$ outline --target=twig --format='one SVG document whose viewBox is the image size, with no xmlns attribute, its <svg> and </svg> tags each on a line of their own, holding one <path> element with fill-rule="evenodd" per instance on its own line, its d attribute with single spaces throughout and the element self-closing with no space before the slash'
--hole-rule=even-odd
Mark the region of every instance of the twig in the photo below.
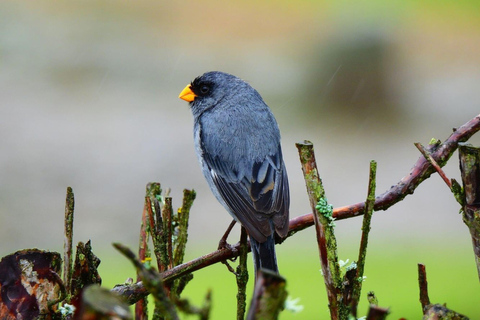
<svg viewBox="0 0 480 320">
<path fill-rule="evenodd" d="M 278 318 L 278 314 L 283 308 L 285 300 L 287 296 L 287 292 L 285 288 L 286 284 L 286 280 L 276 273 L 265 270 L 258 270 L 254 292 L 246 320 L 254 320 L 258 319 L 273 320 Z"/>
<path fill-rule="evenodd" d="M 373 291 L 369 291 L 367 294 L 367 299 L 370 305 L 378 305 L 378 300 L 374 292 Z"/>
<path fill-rule="evenodd" d="M 387 315 L 389 314 L 389 310 L 388 308 L 384 308 L 374 305 L 370 305 L 369 310 L 367 315 L 366 320 L 382 320 L 386 319 Z"/>
<path fill-rule="evenodd" d="M 177 213 L 178 227 L 177 226 L 178 233 L 175 242 L 175 250 L 173 260 L 174 265 L 178 265 L 183 263 L 186 245 L 188 238 L 188 223 L 189 219 L 190 209 L 196 197 L 196 191 L 192 190 L 183 189 L 183 198 L 182 207 L 178 209 Z"/>
<path fill-rule="evenodd" d="M 451 190 L 452 188 L 452 184 L 450 180 L 446 175 L 445 173 L 438 164 L 432 156 L 425 148 L 421 143 L 417 142 L 413 144 L 417 147 L 417 148 L 422 154 L 425 158 L 433 167 L 444 181 Z"/>
<path fill-rule="evenodd" d="M 141 276 L 143 285 L 147 288 L 149 293 L 151 293 L 155 300 L 156 310 L 161 310 L 166 319 L 176 320 L 179 319 L 174 306 L 168 298 L 166 293 L 162 282 L 162 278 L 159 273 L 152 268 L 147 269 L 141 262 L 137 259 L 132 251 L 126 247 L 118 243 L 114 243 L 113 246 L 132 262 Z"/>
<path fill-rule="evenodd" d="M 423 319 L 446 319 L 465 320 L 469 318 L 452 310 L 447 308 L 443 305 L 437 304 L 431 304 L 428 294 L 428 287 L 425 264 L 418 264 L 418 268 L 420 295 L 420 300 L 422 307 L 422 312 L 424 315 Z"/>
<path fill-rule="evenodd" d="M 105 319 L 128 320 L 132 319 L 129 307 L 121 298 L 110 291 L 97 285 L 91 285 L 86 287 L 82 295 L 81 305 L 75 312 L 75 319 Z M 45 317 L 40 317 L 38 318 L 42 319 Z M 64 320 L 64 317 L 60 318 Z"/>
<path fill-rule="evenodd" d="M 422 313 L 424 314 L 428 305 L 430 305 L 430 302 L 428 294 L 428 285 L 427 281 L 426 268 L 424 264 L 419 263 L 418 266 L 418 276 L 420 296 L 420 300 L 422 307 Z"/>
<path fill-rule="evenodd" d="M 213 264 L 238 257 L 240 244 L 238 243 L 227 248 L 221 249 L 195 259 L 160 273 L 160 275 L 165 283 L 175 280 L 189 273 L 191 273 Z M 144 287 L 143 282 L 132 284 L 118 284 L 111 290 L 126 298 L 128 302 L 132 304 L 148 294 L 148 292 Z M 250 252 L 250 247 L 248 247 L 248 251 Z"/>
<path fill-rule="evenodd" d="M 205 296 L 203 306 L 200 308 L 194 306 L 186 299 L 182 299 L 175 301 L 175 304 L 178 308 L 180 310 L 184 313 L 190 315 L 198 315 L 200 320 L 208 320 L 209 318 L 211 307 L 211 291 L 209 290 Z"/>
<path fill-rule="evenodd" d="M 122 297 L 129 305 L 135 304 L 135 303 L 148 295 L 149 293 L 141 281 L 136 283 L 128 283 L 115 285 L 111 291 Z"/>
<path fill-rule="evenodd" d="M 168 264 L 168 260 L 166 250 L 166 244 L 164 239 L 163 224 L 163 220 L 161 214 L 160 204 L 156 198 L 147 196 L 145 199 L 145 206 L 147 213 L 148 229 L 152 237 L 153 247 L 154 252 L 157 262 L 157 266 L 158 270 L 163 271 L 167 269 Z"/>
<path fill-rule="evenodd" d="M 184 275 L 201 269 L 208 266 L 225 260 L 232 259 L 238 257 L 240 244 L 238 243 L 230 247 L 232 249 L 225 249 L 217 250 L 209 254 L 200 257 L 180 265 L 161 273 L 162 276 L 165 282 L 168 282 L 178 278 Z M 250 247 L 248 248 L 249 252 L 250 252 Z"/>
<path fill-rule="evenodd" d="M 150 204 L 148 195 L 145 198 L 140 231 L 139 247 L 138 256 L 141 261 L 145 262 L 146 260 L 151 258 L 148 248 L 148 244 L 149 234 L 148 230 L 151 230 L 151 227 L 149 227 L 148 214 L 149 209 L 151 205 Z M 146 296 L 135 304 L 135 320 L 148 319 L 148 302 Z M 138 269 L 137 274 L 137 282 L 141 280 L 140 272 Z M 149 194 L 149 185 L 147 185 L 147 189 L 146 193 Z"/>
<path fill-rule="evenodd" d="M 468 226 L 472 240 L 478 276 L 480 280 L 480 148 L 467 145 L 461 145 L 459 151 L 460 163 L 460 167 L 464 191 L 463 196 L 463 202 L 464 204 L 462 209 L 463 221 Z"/>
<path fill-rule="evenodd" d="M 165 203 L 162 211 L 162 215 L 164 224 L 163 225 L 163 229 L 165 233 L 165 239 L 167 243 L 168 270 L 173 267 L 173 243 L 172 234 L 173 228 L 172 221 L 173 223 L 172 216 L 173 216 L 172 199 L 171 197 L 165 197 Z"/>
<path fill-rule="evenodd" d="M 240 244 L 239 253 L 239 263 L 236 269 L 236 280 L 238 289 L 237 296 L 237 320 L 243 320 L 245 315 L 246 307 L 246 287 L 248 282 L 249 276 L 247 266 L 248 243 L 247 238 L 247 234 L 246 229 L 242 227 L 241 230 Z"/>
<path fill-rule="evenodd" d="M 324 197 L 325 193 L 317 168 L 314 153 L 313 144 L 307 140 L 302 143 L 296 143 L 299 154 L 308 194 L 312 209 L 315 213 L 313 217 L 314 221 L 321 263 L 321 266 L 328 297 L 331 319 L 335 320 L 340 318 L 340 307 L 338 299 L 339 288 L 341 287 L 340 270 L 338 262 L 336 239 L 333 230 L 333 223 L 331 217 L 327 218 L 324 214 L 317 209 L 317 205 L 321 199 L 324 199 L 325 206 L 328 206 Z"/>
<path fill-rule="evenodd" d="M 146 185 L 146 190 L 145 195 L 144 206 L 142 214 L 142 219 L 139 244 L 139 259 L 143 262 L 151 261 L 151 254 L 148 245 L 149 237 L 151 234 L 154 245 L 154 251 L 156 255 L 158 251 L 157 251 L 159 239 L 158 232 L 156 232 L 155 221 L 152 211 L 152 204 L 151 199 L 156 199 L 157 194 L 159 196 L 162 192 L 160 183 L 152 182 Z M 135 304 L 135 320 L 148 319 L 148 301 L 146 297 Z M 141 280 L 140 271 L 137 271 L 137 281 Z M 160 264 L 159 260 L 157 256 L 157 264 Z"/>
<path fill-rule="evenodd" d="M 449 309 L 443 305 L 439 304 L 432 304 L 428 306 L 427 307 L 423 319 L 431 319 L 446 320 L 450 319 L 455 320 L 469 320 L 469 318 L 450 309 Z"/>
<path fill-rule="evenodd" d="M 360 297 L 363 280 L 364 269 L 366 257 L 368 240 L 370 229 L 371 220 L 373 212 L 375 199 L 376 181 L 376 173 L 377 163 L 371 160 L 370 165 L 369 181 L 368 192 L 366 202 L 366 211 L 364 215 L 362 229 L 362 233 L 358 259 L 357 264 L 357 268 L 356 277 L 353 283 L 353 289 L 351 305 L 351 311 L 354 316 L 358 315 L 357 314 L 357 309 Z"/>
<path fill-rule="evenodd" d="M 74 195 L 73 191 L 71 187 L 67 187 L 66 199 L 65 210 L 65 224 L 64 255 L 64 263 L 63 278 L 63 282 L 67 291 L 67 295 L 71 295 L 72 263 L 73 233 L 74 209 Z"/>
<path fill-rule="evenodd" d="M 184 194 L 182 203 L 182 207 L 177 210 L 177 215 L 173 217 L 176 223 L 175 230 L 176 238 L 172 239 L 174 243 L 174 248 L 173 263 L 175 266 L 183 263 L 186 245 L 188 240 L 188 225 L 190 209 L 196 196 L 195 190 L 190 190 L 184 189 Z M 178 299 L 188 282 L 193 278 L 193 274 L 188 274 L 175 280 L 171 289 Z M 206 312 L 202 310 L 202 314 Z"/>
<path fill-rule="evenodd" d="M 71 286 L 70 290 L 71 294 L 71 303 L 74 305 L 80 300 L 83 289 L 90 284 L 101 284 L 101 278 L 98 272 L 98 267 L 101 261 L 92 251 L 91 243 L 89 240 L 87 243 L 79 242 L 76 248 L 76 255 L 73 268 Z"/>
<path fill-rule="evenodd" d="M 145 223 L 143 219 L 142 221 L 145 225 L 144 229 L 147 234 L 146 240 L 148 240 L 148 235 L 151 235 L 152 239 L 155 257 L 156 257 L 158 270 L 163 271 L 168 263 L 166 258 L 162 254 L 167 251 L 162 249 L 166 248 L 163 238 L 163 221 L 161 215 L 160 205 L 158 200 L 161 196 L 162 191 L 160 182 L 151 182 L 147 184 L 144 205 Z M 140 254 L 139 258 L 142 262 L 142 257 Z M 149 259 L 151 255 L 149 252 Z"/>
</svg>

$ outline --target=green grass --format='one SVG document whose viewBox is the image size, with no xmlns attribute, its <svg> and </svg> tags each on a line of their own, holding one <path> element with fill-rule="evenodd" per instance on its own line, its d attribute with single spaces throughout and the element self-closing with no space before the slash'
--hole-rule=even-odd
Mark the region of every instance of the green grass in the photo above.
<svg viewBox="0 0 480 320">
<path fill-rule="evenodd" d="M 359 312 L 359 316 L 366 314 L 367 306 L 365 295 L 369 291 L 375 291 L 381 307 L 389 307 L 391 312 L 389 319 L 421 319 L 418 284 L 417 263 L 421 262 L 426 265 L 430 299 L 434 303 L 447 303 L 447 307 L 475 319 L 480 319 L 480 309 L 478 305 L 480 298 L 479 283 L 474 261 L 472 248 L 468 242 L 458 246 L 429 247 L 411 242 L 377 244 L 372 242 L 368 251 L 365 273 L 367 278 L 363 286 Z M 318 255 L 315 245 L 299 245 L 299 241 L 287 241 L 277 249 L 281 273 L 287 280 L 287 289 L 292 298 L 300 298 L 299 304 L 304 305 L 304 310 L 296 315 L 286 310 L 281 314 L 280 319 L 329 319 L 325 286 L 321 277 Z M 212 290 L 213 305 L 211 319 L 234 319 L 236 312 L 236 290 L 235 277 L 220 263 L 195 273 L 194 279 L 187 287 L 183 295 L 196 305 L 200 306 L 208 289 Z M 133 275 L 133 267 L 124 259 L 118 256 L 113 260 L 103 261 L 100 271 L 104 281 L 104 286 L 109 287 L 122 282 L 129 276 Z M 357 245 L 346 243 L 347 250 L 340 251 L 340 259 L 355 260 Z M 207 252 L 188 253 L 188 260 Z M 253 274 L 247 292 L 252 293 Z M 195 319 L 196 317 L 183 316 L 182 319 Z"/>
</svg>

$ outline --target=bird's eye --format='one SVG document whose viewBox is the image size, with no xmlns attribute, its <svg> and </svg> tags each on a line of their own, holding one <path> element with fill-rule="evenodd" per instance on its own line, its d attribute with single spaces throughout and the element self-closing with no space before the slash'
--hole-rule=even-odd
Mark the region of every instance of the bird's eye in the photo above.
<svg viewBox="0 0 480 320">
<path fill-rule="evenodd" d="M 202 85 L 200 88 L 200 93 L 204 95 L 208 93 L 210 91 L 210 87 L 206 85 Z"/>
</svg>

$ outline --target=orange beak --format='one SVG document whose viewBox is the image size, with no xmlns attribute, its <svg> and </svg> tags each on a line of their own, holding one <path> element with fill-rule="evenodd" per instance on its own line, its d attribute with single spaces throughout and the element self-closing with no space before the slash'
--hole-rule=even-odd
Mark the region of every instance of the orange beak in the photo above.
<svg viewBox="0 0 480 320">
<path fill-rule="evenodd" d="M 179 95 L 179 98 L 184 100 L 188 102 L 190 102 L 194 101 L 195 97 L 197 97 L 193 91 L 191 89 L 191 85 L 187 85 L 181 92 Z"/>
</svg>

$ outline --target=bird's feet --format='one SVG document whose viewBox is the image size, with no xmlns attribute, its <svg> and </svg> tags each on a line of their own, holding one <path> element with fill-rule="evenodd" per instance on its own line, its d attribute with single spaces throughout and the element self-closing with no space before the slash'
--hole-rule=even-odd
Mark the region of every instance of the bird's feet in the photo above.
<svg viewBox="0 0 480 320">
<path fill-rule="evenodd" d="M 234 247 L 227 242 L 227 239 L 236 222 L 234 219 L 230 224 L 229 226 L 220 240 L 217 249 L 220 250 L 224 249 L 232 251 Z"/>
<path fill-rule="evenodd" d="M 230 224 L 229 226 L 220 240 L 218 246 L 218 250 L 222 250 L 235 251 L 236 249 L 231 245 L 227 242 L 227 239 L 236 222 L 234 219 Z M 229 271 L 235 274 L 236 274 L 235 271 L 232 266 L 230 266 L 227 260 L 225 260 L 221 262 L 226 266 Z M 233 262 L 236 260 L 236 256 L 235 258 L 227 259 Z"/>
</svg>

